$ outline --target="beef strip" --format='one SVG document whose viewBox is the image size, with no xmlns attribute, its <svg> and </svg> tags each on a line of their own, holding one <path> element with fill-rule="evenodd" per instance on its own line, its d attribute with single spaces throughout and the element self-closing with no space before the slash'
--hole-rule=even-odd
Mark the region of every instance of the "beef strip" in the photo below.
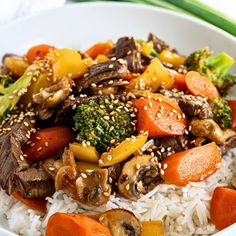
<svg viewBox="0 0 236 236">
<path fill-rule="evenodd" d="M 131 72 L 139 73 L 137 72 L 142 72 L 143 68 L 141 62 L 141 54 L 135 41 L 133 37 L 121 37 L 123 38 L 119 38 L 116 44 L 115 53 L 116 58 L 119 59 L 124 59 L 126 62 L 127 60 L 128 68 Z"/>
<path fill-rule="evenodd" d="M 183 112 L 187 115 L 201 119 L 205 119 L 214 117 L 213 116 L 212 109 L 207 99 L 207 98 L 202 97 L 200 96 L 186 95 L 182 92 L 179 92 L 174 90 L 170 90 L 160 89 L 159 92 L 164 95 L 176 101 Z"/>
<path fill-rule="evenodd" d="M 77 79 L 75 83 L 76 83 L 76 88 L 77 92 L 81 92 L 84 89 L 89 88 L 92 84 L 96 84 L 96 85 L 100 82 L 111 79 L 121 79 L 126 76 L 126 75 L 128 71 L 126 63 L 125 63 L 118 61 L 113 61 L 109 60 L 109 61 L 102 62 L 91 66 L 88 73 L 85 77 Z"/>
<path fill-rule="evenodd" d="M 112 166 L 108 167 L 109 183 L 111 186 L 112 193 L 113 191 L 114 193 L 117 189 L 117 183 L 123 168 L 124 162 L 120 163 L 119 163 Z"/>
<path fill-rule="evenodd" d="M 0 137 L 0 174 L 1 172 L 0 179 L 0 186 L 4 189 L 5 189 L 8 194 L 10 194 L 14 191 L 16 187 L 14 183 L 14 174 L 21 171 L 26 169 L 29 166 L 27 162 L 24 160 L 22 151 L 21 150 L 19 141 L 17 141 L 16 135 L 12 132 L 9 133 L 4 135 Z"/>
<path fill-rule="evenodd" d="M 159 53 L 165 49 L 167 49 L 171 51 L 175 51 L 176 53 L 176 50 L 174 49 L 168 44 L 164 41 L 162 40 L 154 34 L 152 33 L 150 33 L 148 37 L 148 41 L 152 41 L 154 46 L 155 50 Z"/>
<path fill-rule="evenodd" d="M 152 150 L 157 157 L 159 162 L 163 160 L 168 156 L 177 152 L 179 152 L 185 150 L 186 145 L 188 145 L 190 139 L 189 136 L 185 135 L 181 135 L 183 136 L 171 137 L 159 139 L 155 139 L 154 141 L 156 148 L 157 149 L 152 149 Z"/>
<path fill-rule="evenodd" d="M 37 168 L 31 167 L 27 169 L 16 173 L 14 179 L 18 191 L 20 191 L 23 196 L 27 198 L 44 198 L 53 194 L 55 190 L 54 187 L 54 181 L 50 175 L 43 169 L 41 168 Z"/>
</svg>

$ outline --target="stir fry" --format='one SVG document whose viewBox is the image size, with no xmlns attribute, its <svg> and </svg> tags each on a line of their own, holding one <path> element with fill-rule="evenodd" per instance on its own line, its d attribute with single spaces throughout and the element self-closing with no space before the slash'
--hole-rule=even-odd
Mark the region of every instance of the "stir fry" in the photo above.
<svg viewBox="0 0 236 236">
<path fill-rule="evenodd" d="M 214 56 L 207 47 L 194 52 L 186 57 L 150 32 L 147 41 L 128 37 L 119 38 L 116 43 L 110 41 L 95 44 L 85 51 L 80 51 L 43 44 L 32 47 L 22 56 L 7 54 L 3 57 L 0 72 L 0 186 L 8 193 L 32 208 L 43 212 L 47 211 L 45 198 L 61 190 L 85 207 L 95 207 L 107 204 L 112 194 L 135 201 L 162 183 L 184 186 L 191 182 L 199 182 L 206 179 L 217 171 L 221 166 L 221 157 L 231 148 L 236 146 L 236 101 L 228 101 L 224 98 L 236 82 L 236 76 L 227 72 L 234 63 L 234 59 L 224 52 Z M 46 235 L 55 235 L 62 230 L 58 225 L 62 222 L 80 235 L 90 235 L 95 232 L 105 235 L 150 235 L 151 230 L 158 232 L 163 229 L 160 222 L 140 222 L 131 212 L 121 209 L 116 209 L 102 213 L 86 211 L 83 215 L 57 213 L 50 218 Z M 222 223 L 217 213 L 211 209 L 213 222 L 220 230 L 233 222 L 233 213 Z M 235 189 L 217 190 L 218 191 L 231 191 L 235 203 Z M 214 209 L 219 197 L 214 197 L 212 205 Z"/>
</svg>

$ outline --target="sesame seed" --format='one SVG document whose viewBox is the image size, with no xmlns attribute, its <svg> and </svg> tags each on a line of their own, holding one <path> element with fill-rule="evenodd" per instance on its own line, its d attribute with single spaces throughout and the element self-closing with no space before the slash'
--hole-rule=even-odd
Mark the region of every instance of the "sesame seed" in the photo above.
<svg viewBox="0 0 236 236">
<path fill-rule="evenodd" d="M 163 169 L 160 169 L 160 174 L 163 175 L 165 174 L 163 173 L 165 173 Z"/>
<path fill-rule="evenodd" d="M 163 168 L 164 170 L 167 169 L 168 165 L 167 163 L 164 163 Z"/>
<path fill-rule="evenodd" d="M 37 140 L 41 140 L 41 137 L 37 136 L 36 137 Z"/>
<path fill-rule="evenodd" d="M 114 82 L 115 81 L 111 80 L 107 83 L 110 85 L 114 83 Z"/>
<path fill-rule="evenodd" d="M 130 189 L 130 185 L 128 183 L 125 187 L 126 190 L 129 190 Z"/>
<path fill-rule="evenodd" d="M 161 113 L 157 113 L 157 117 L 160 118 L 161 117 Z"/>
<path fill-rule="evenodd" d="M 104 163 L 101 159 L 97 162 L 101 165 L 105 164 Z"/>
<path fill-rule="evenodd" d="M 94 83 L 92 83 L 91 86 L 95 88 L 96 87 L 98 86 Z"/>
<path fill-rule="evenodd" d="M 145 109 L 147 112 L 148 108 L 146 104 L 144 107 L 144 111 Z"/>
<path fill-rule="evenodd" d="M 139 170 L 141 166 L 139 165 L 141 164 L 136 164 L 136 169 Z"/>
<path fill-rule="evenodd" d="M 54 167 L 49 167 L 48 169 L 52 171 L 56 170 L 55 169 Z"/>
<path fill-rule="evenodd" d="M 109 116 L 105 116 L 103 117 L 105 120 L 109 120 L 111 118 Z"/>
<path fill-rule="evenodd" d="M 85 173 L 81 173 L 82 178 L 87 178 L 87 175 Z"/>
<path fill-rule="evenodd" d="M 38 148 L 37 149 L 38 152 L 42 150 L 42 147 L 40 147 Z"/>
<path fill-rule="evenodd" d="M 24 125 L 27 127 L 30 125 L 26 122 L 24 122 Z"/>
<path fill-rule="evenodd" d="M 72 110 L 75 110 L 76 109 L 76 105 L 75 103 L 72 107 Z"/>
<path fill-rule="evenodd" d="M 114 61 L 116 60 L 116 57 L 113 57 L 109 60 Z"/>
<path fill-rule="evenodd" d="M 85 147 L 87 146 L 86 143 L 85 139 L 83 142 L 82 140 L 82 146 Z"/>
<path fill-rule="evenodd" d="M 160 151 L 163 153 L 164 151 L 165 153 L 165 148 L 163 146 Z"/>
<path fill-rule="evenodd" d="M 35 143 L 31 143 L 30 146 L 30 147 L 34 147 L 35 145 Z"/>
<path fill-rule="evenodd" d="M 49 144 L 48 143 L 48 142 L 45 142 L 44 144 L 47 148 Z"/>
<path fill-rule="evenodd" d="M 88 142 L 87 140 L 86 145 L 89 146 L 91 145 L 89 140 Z"/>
<path fill-rule="evenodd" d="M 20 160 L 24 161 L 24 156 L 22 155 L 20 155 Z"/>
<path fill-rule="evenodd" d="M 116 142 L 115 141 L 117 140 L 113 139 L 109 142 L 112 144 Z"/>
<path fill-rule="evenodd" d="M 109 69 L 110 67 L 110 69 L 114 67 L 113 63 L 112 65 L 111 63 L 108 67 Z"/>
</svg>

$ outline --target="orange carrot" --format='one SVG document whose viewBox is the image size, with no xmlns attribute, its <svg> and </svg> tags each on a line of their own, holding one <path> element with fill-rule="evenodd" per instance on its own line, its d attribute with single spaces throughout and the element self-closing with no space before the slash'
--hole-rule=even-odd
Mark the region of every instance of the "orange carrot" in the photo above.
<svg viewBox="0 0 236 236">
<path fill-rule="evenodd" d="M 184 74 L 176 73 L 174 76 L 175 84 L 179 90 L 184 91 L 188 90 L 187 89 L 186 81 L 185 80 L 185 76 Z"/>
<path fill-rule="evenodd" d="M 88 49 L 87 48 L 86 54 L 93 59 L 95 59 L 98 55 L 102 54 L 100 55 L 107 55 L 112 53 L 113 51 L 113 45 L 111 41 L 107 41 L 109 42 L 102 43 L 98 43 L 94 45 Z"/>
<path fill-rule="evenodd" d="M 217 89 L 214 85 L 207 77 L 201 76 L 198 72 L 192 71 L 191 71 L 187 73 L 185 79 L 188 90 L 194 95 L 204 96 L 210 99 L 217 98 L 221 97 Z"/>
<path fill-rule="evenodd" d="M 158 99 L 157 100 L 153 99 L 149 99 L 145 98 L 145 99 L 133 99 L 133 105 L 137 110 L 137 128 L 138 132 L 142 131 L 148 131 L 150 137 L 163 137 L 170 136 L 179 135 L 183 134 L 186 126 L 186 119 L 183 113 L 180 108 L 176 109 L 177 105 L 170 100 L 167 103 L 166 100 Z"/>
<path fill-rule="evenodd" d="M 218 230 L 221 230 L 229 226 L 234 223 L 236 223 L 236 190 L 231 189 L 222 187 L 217 187 L 214 191 L 211 202 L 210 207 L 210 214 L 212 222 L 213 222 Z"/>
<path fill-rule="evenodd" d="M 163 171 L 164 172 L 160 174 L 167 184 L 173 184 L 183 186 L 190 182 L 198 182 L 203 180 L 214 173 L 221 165 L 221 156 L 220 151 L 217 145 L 214 142 L 207 144 L 200 147 L 189 149 L 185 151 L 179 152 L 168 157 L 161 163 Z"/>
<path fill-rule="evenodd" d="M 236 130 L 236 100 L 230 100 L 229 99 L 228 104 L 232 110 L 231 117 L 231 127 L 235 132 Z"/>
<path fill-rule="evenodd" d="M 95 220 L 88 217 L 84 215 L 68 213 L 56 213 L 50 217 L 48 223 L 45 236 L 103 236 L 111 236 L 109 229 L 101 224 Z"/>
<path fill-rule="evenodd" d="M 26 205 L 30 208 L 36 211 L 42 212 L 45 213 L 47 209 L 46 206 L 47 205 L 47 201 L 43 199 L 30 199 L 24 198 L 20 192 L 14 192 L 13 191 L 12 196 L 21 202 Z"/>
<path fill-rule="evenodd" d="M 137 73 L 128 73 L 124 78 L 124 80 L 129 81 L 130 81 L 136 78 L 141 74 Z"/>
<path fill-rule="evenodd" d="M 26 57 L 29 63 L 31 64 L 37 59 L 42 59 L 47 55 L 49 51 L 55 49 L 55 47 L 50 45 L 44 44 L 39 44 L 41 45 L 37 45 L 29 49 L 26 55 Z"/>
</svg>

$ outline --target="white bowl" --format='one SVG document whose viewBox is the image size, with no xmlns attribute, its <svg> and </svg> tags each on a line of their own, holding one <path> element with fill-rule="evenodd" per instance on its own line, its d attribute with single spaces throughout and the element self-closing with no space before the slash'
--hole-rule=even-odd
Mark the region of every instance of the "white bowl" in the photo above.
<svg viewBox="0 0 236 236">
<path fill-rule="evenodd" d="M 83 49 L 96 42 L 111 39 L 115 40 L 121 36 L 127 35 L 139 38 L 146 38 L 149 32 L 154 32 L 179 50 L 182 54 L 187 54 L 197 49 L 208 46 L 217 53 L 223 51 L 227 52 L 235 58 L 236 56 L 236 38 L 213 26 L 197 19 L 170 11 L 144 5 L 123 3 L 106 2 L 108 3 L 88 3 L 72 4 L 62 8 L 54 9 L 21 19 L 0 28 L 0 57 L 7 52 L 23 54 L 30 47 L 36 44 L 42 43 L 46 43 L 54 45 L 58 47 L 70 47 L 79 49 Z M 236 235 L 236 223 L 234 225 L 217 234 L 223 236 L 231 236 Z M 13 234 L 3 229 L 4 226 L 2 222 L 2 229 L 0 225 L 0 236 L 9 236 Z M 232 70 L 236 73 L 236 67 Z"/>
</svg>

